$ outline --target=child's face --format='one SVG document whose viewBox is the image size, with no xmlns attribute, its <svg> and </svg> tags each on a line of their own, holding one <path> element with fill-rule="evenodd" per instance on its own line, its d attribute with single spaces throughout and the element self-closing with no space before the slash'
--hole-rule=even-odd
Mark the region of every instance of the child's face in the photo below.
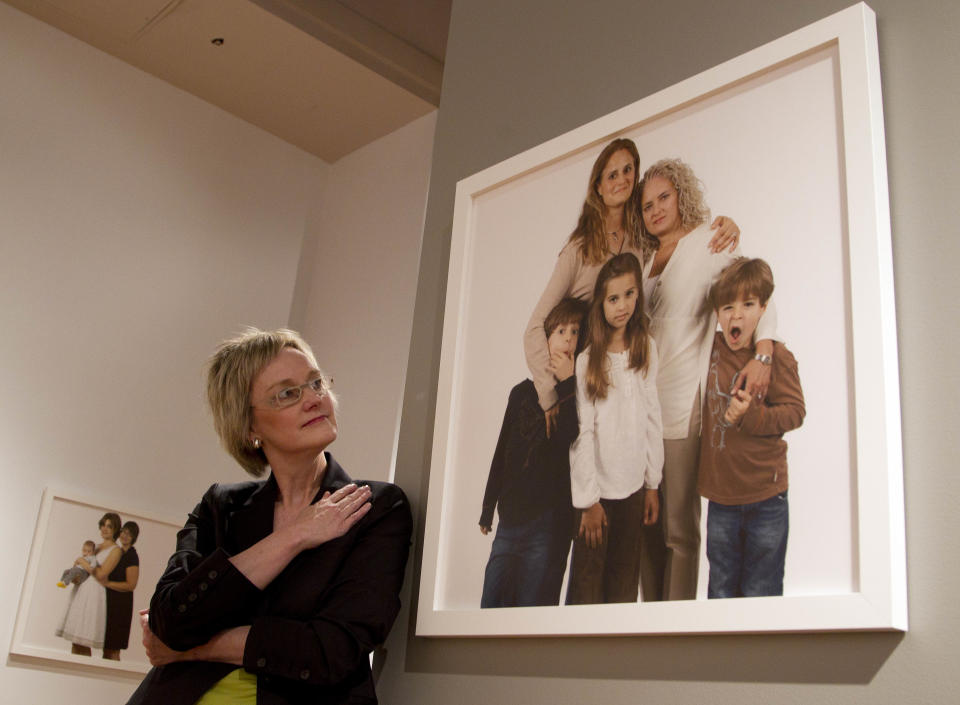
<svg viewBox="0 0 960 705">
<path fill-rule="evenodd" d="M 761 304 L 758 297 L 753 295 L 745 296 L 741 293 L 735 301 L 720 306 L 717 312 L 724 339 L 728 347 L 732 350 L 737 350 L 752 347 L 754 334 L 759 320 L 765 310 L 766 306 Z"/>
<path fill-rule="evenodd" d="M 580 322 L 568 322 L 557 325 L 548 337 L 547 341 L 548 351 L 551 356 L 558 354 L 573 355 L 576 349 L 580 328 Z"/>
<path fill-rule="evenodd" d="M 624 329 L 633 314 L 637 304 L 639 294 L 636 278 L 631 272 L 611 279 L 607 282 L 605 296 L 603 303 L 604 315 L 607 323 L 615 330 L 620 331 Z"/>
<path fill-rule="evenodd" d="M 84 543 L 82 547 L 82 555 L 88 556 L 92 554 L 93 552 L 93 547 L 88 544 Z"/>
</svg>

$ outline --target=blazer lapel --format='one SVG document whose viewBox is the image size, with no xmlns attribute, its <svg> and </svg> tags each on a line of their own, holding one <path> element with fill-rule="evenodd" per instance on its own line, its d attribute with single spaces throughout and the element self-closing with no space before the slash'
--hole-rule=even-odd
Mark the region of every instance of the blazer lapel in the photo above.
<svg viewBox="0 0 960 705">
<path fill-rule="evenodd" d="M 241 505 L 233 513 L 226 534 L 234 542 L 233 551 L 238 552 L 245 550 L 270 534 L 273 530 L 274 508 L 278 495 L 278 487 L 272 472 L 265 482 Z M 352 481 L 340 465 L 329 453 L 325 453 L 327 466 L 320 488 L 313 500 L 315 504 L 326 491 L 334 492 Z"/>
<path fill-rule="evenodd" d="M 352 482 L 352 480 L 330 453 L 325 452 L 325 456 L 327 461 L 327 467 L 321 485 L 321 487 L 313 501 L 318 501 L 322 494 L 327 491 L 334 492 L 344 486 Z"/>
<path fill-rule="evenodd" d="M 264 483 L 241 505 L 234 511 L 227 529 L 227 536 L 234 542 L 233 551 L 237 553 L 247 550 L 254 544 L 270 535 L 273 530 L 273 515 L 278 493 L 277 482 L 272 472 Z M 334 492 L 353 481 L 336 460 L 329 453 L 325 453 L 327 460 L 327 468 L 317 494 L 313 499 L 314 503 L 320 500 L 324 492 Z"/>
<path fill-rule="evenodd" d="M 273 528 L 274 507 L 278 492 L 276 481 L 271 473 L 265 482 L 241 505 L 233 512 L 227 530 L 227 535 L 234 543 L 234 552 L 240 552 L 245 550 L 270 534 Z"/>
</svg>

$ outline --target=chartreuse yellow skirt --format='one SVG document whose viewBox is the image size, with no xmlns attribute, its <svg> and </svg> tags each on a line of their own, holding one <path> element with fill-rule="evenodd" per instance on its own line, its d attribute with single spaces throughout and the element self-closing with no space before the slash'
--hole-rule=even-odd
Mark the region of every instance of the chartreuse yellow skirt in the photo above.
<svg viewBox="0 0 960 705">
<path fill-rule="evenodd" d="M 257 676 L 248 672 L 242 667 L 232 671 L 214 685 L 197 701 L 195 705 L 255 705 L 257 692 Z"/>
</svg>

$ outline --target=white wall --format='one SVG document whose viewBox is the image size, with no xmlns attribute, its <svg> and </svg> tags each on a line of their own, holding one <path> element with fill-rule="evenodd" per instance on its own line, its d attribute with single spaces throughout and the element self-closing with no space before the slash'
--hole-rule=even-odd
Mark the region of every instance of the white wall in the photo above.
<svg viewBox="0 0 960 705">
<path fill-rule="evenodd" d="M 0 3 L 0 368 L 0 536 L 5 537 L 4 568 L 0 573 L 0 642 L 8 646 L 43 486 L 58 485 L 132 509 L 151 510 L 181 521 L 203 489 L 216 479 L 241 479 L 244 473 L 217 447 L 202 397 L 202 364 L 216 342 L 245 324 L 272 327 L 287 325 L 306 220 L 327 164 L 221 111 Z M 7 659 L 0 666 L 0 701 L 22 703 L 123 703 L 139 679 Z"/>
<path fill-rule="evenodd" d="M 335 378 L 335 388 L 340 397 L 339 438 L 331 450 L 352 476 L 374 480 L 391 479 L 411 329 L 436 113 L 431 113 L 335 162 L 328 171 L 326 185 L 309 216 L 291 322 L 313 346 L 321 366 Z"/>
</svg>

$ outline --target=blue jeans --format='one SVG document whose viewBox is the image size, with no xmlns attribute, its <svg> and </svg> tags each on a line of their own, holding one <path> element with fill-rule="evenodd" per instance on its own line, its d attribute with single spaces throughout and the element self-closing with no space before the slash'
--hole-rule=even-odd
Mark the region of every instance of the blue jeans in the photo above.
<svg viewBox="0 0 960 705">
<path fill-rule="evenodd" d="M 707 522 L 707 555 L 709 562 L 708 598 L 720 598 L 782 595 L 785 558 L 789 525 L 787 492 L 759 502 L 739 505 L 725 505 L 709 501 Z"/>
<path fill-rule="evenodd" d="M 553 605 L 558 605 L 570 544 L 572 528 L 572 510 L 554 510 L 528 522 L 513 526 L 498 525 L 485 573 L 481 602 L 481 608 Z"/>
</svg>

